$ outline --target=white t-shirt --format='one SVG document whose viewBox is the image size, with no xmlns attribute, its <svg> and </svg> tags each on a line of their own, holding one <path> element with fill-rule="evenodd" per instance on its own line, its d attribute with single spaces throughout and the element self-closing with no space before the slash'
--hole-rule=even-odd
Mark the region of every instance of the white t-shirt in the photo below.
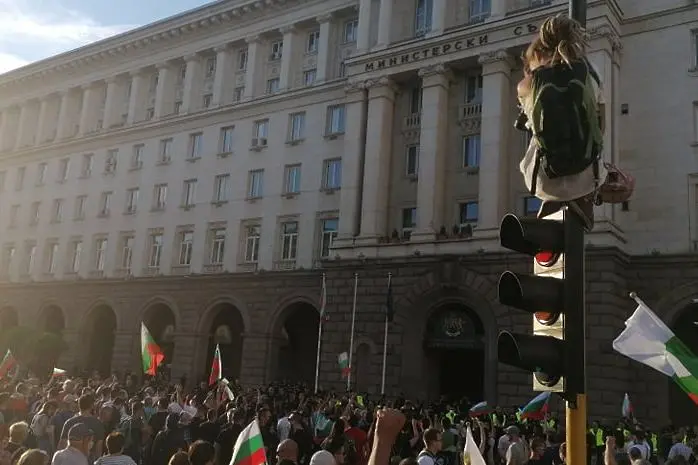
<svg viewBox="0 0 698 465">
<path fill-rule="evenodd" d="M 417 461 L 418 465 L 435 465 L 435 461 L 434 460 L 430 455 L 426 454 L 420 454 L 420 455 L 417 459 Z"/>
<path fill-rule="evenodd" d="M 680 442 L 673 445 L 670 450 L 667 459 L 672 460 L 678 456 L 682 456 L 688 461 L 693 453 L 692 448 Z"/>
</svg>

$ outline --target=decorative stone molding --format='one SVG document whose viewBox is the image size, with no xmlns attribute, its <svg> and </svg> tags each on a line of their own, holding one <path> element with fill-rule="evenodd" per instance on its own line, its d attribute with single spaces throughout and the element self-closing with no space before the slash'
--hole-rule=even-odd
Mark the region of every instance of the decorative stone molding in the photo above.
<svg viewBox="0 0 698 465">
<path fill-rule="evenodd" d="M 295 25 L 287 25 L 279 28 L 280 33 L 284 35 L 292 33 L 295 33 L 297 29 L 296 29 Z"/>
<path fill-rule="evenodd" d="M 365 82 L 363 81 L 349 81 L 345 86 L 345 93 L 349 94 L 352 93 L 364 91 L 366 88 Z"/>
<path fill-rule="evenodd" d="M 427 66 L 423 68 L 419 69 L 418 74 L 420 78 L 430 77 L 430 76 L 446 74 L 450 72 L 449 68 L 443 63 L 439 63 Z"/>
<path fill-rule="evenodd" d="M 214 47 L 213 51 L 218 54 L 219 53 L 224 53 L 232 49 L 231 44 L 227 43 L 225 44 L 224 44 Z"/>
<path fill-rule="evenodd" d="M 363 82 L 364 88 L 367 89 L 385 87 L 389 88 L 395 92 L 397 91 L 397 87 L 393 81 L 387 77 L 378 77 L 380 78 L 369 79 Z"/>
<path fill-rule="evenodd" d="M 623 49 L 622 43 L 619 36 L 616 32 L 611 26 L 607 24 L 602 25 L 588 29 L 587 32 L 589 39 L 604 39 L 608 40 L 611 45 L 613 51 L 619 51 Z"/>
<path fill-rule="evenodd" d="M 319 24 L 321 24 L 329 22 L 333 20 L 334 16 L 332 13 L 327 13 L 317 17 L 316 20 Z"/>
<path fill-rule="evenodd" d="M 200 60 L 200 56 L 196 53 L 192 53 L 194 54 L 189 54 L 184 56 L 182 60 L 186 63 L 192 62 L 196 62 Z"/>
<path fill-rule="evenodd" d="M 497 51 L 486 52 L 479 55 L 478 62 L 481 66 L 503 62 L 508 64 L 512 64 L 512 58 L 510 54 L 505 50 L 495 50 Z"/>
<path fill-rule="evenodd" d="M 255 35 L 253 36 L 247 37 L 245 40 L 245 41 L 249 46 L 249 44 L 260 43 L 262 40 L 260 35 Z"/>
</svg>

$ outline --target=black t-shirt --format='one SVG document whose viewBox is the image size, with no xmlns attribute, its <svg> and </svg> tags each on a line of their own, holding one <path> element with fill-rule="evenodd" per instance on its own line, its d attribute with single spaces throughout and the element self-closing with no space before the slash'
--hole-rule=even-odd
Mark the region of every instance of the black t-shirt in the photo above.
<svg viewBox="0 0 698 465">
<path fill-rule="evenodd" d="M 200 424 L 196 431 L 197 435 L 196 439 L 200 439 L 208 442 L 212 444 L 214 443 L 220 432 L 220 426 L 216 423 L 207 421 Z"/>
<path fill-rule="evenodd" d="M 149 421 L 149 425 L 152 430 L 152 437 L 154 438 L 157 434 L 159 432 L 163 430 L 165 425 L 166 419 L 168 415 L 168 411 L 158 411 L 152 415 Z"/>
<path fill-rule="evenodd" d="M 223 427 L 214 442 L 220 446 L 219 464 L 226 465 L 230 463 L 232 456 L 235 443 L 243 428 L 237 424 L 233 424 Z"/>
</svg>

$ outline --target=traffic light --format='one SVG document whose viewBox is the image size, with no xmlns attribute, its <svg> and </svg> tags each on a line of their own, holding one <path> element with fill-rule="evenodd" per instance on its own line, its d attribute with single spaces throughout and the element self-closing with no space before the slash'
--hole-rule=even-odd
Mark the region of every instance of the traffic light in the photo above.
<svg viewBox="0 0 698 465">
<path fill-rule="evenodd" d="M 499 300 L 501 304 L 516 308 L 533 315 L 533 335 L 502 331 L 498 339 L 498 357 L 500 362 L 532 372 L 534 376 L 533 390 L 558 392 L 568 398 L 585 392 L 585 315 L 584 292 L 584 230 L 582 220 L 566 207 L 561 210 L 544 218 L 520 218 L 512 214 L 505 215 L 500 226 L 500 240 L 502 247 L 534 257 L 534 275 L 505 271 L 500 277 L 498 287 Z"/>
</svg>

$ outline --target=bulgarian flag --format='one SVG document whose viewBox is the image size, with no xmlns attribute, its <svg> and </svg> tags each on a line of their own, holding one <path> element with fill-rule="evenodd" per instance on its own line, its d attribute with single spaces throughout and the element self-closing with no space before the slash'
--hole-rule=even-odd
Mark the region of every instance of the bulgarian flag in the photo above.
<svg viewBox="0 0 698 465">
<path fill-rule="evenodd" d="M 327 299 L 326 292 L 326 281 L 325 276 L 323 273 L 322 282 L 322 286 L 320 300 L 320 315 L 321 323 L 325 322 L 329 320 L 329 316 L 326 311 L 326 303 Z"/>
<path fill-rule="evenodd" d="M 472 417 L 476 417 L 481 415 L 485 415 L 490 413 L 494 410 L 488 406 L 487 401 L 483 401 L 474 405 L 469 411 L 469 415 Z"/>
<path fill-rule="evenodd" d="M 633 407 L 630 401 L 630 399 L 628 393 L 625 393 L 622 405 L 622 417 L 625 418 L 631 418 L 633 413 Z"/>
<path fill-rule="evenodd" d="M 9 348 L 4 357 L 0 363 L 0 379 L 6 377 L 11 370 L 14 369 L 17 363 Z"/>
<path fill-rule="evenodd" d="M 521 419 L 542 420 L 547 412 L 549 406 L 548 404 L 551 396 L 551 392 L 547 391 L 541 393 L 529 402 L 521 411 Z"/>
<path fill-rule="evenodd" d="M 219 345 L 217 343 L 214 353 L 211 370 L 209 378 L 209 386 L 215 385 L 218 381 L 222 379 L 222 363 Z"/>
<path fill-rule="evenodd" d="M 341 370 L 342 374 L 343 377 L 347 377 L 351 371 L 351 368 L 349 362 L 349 358 L 347 352 L 342 352 L 344 353 L 339 354 L 338 359 L 339 366 Z"/>
<path fill-rule="evenodd" d="M 144 373 L 154 376 L 156 375 L 157 367 L 164 361 L 164 355 L 160 347 L 156 343 L 149 331 L 143 322 L 141 324 L 141 350 L 142 362 Z"/>
<path fill-rule="evenodd" d="M 58 377 L 66 375 L 66 370 L 61 369 L 57 368 L 54 368 L 52 374 L 53 377 Z"/>
<path fill-rule="evenodd" d="M 698 404 L 698 358 L 662 321 L 634 292 L 630 296 L 639 304 L 635 311 L 625 323 L 626 327 L 613 342 L 613 349 L 627 357 L 644 364 L 662 373 L 671 378 L 684 390 L 694 403 Z"/>
<path fill-rule="evenodd" d="M 255 418 L 239 435 L 235 444 L 231 460 L 229 465 L 262 465 L 266 463 L 266 458 L 263 440 L 261 434 L 258 422 Z"/>
</svg>

